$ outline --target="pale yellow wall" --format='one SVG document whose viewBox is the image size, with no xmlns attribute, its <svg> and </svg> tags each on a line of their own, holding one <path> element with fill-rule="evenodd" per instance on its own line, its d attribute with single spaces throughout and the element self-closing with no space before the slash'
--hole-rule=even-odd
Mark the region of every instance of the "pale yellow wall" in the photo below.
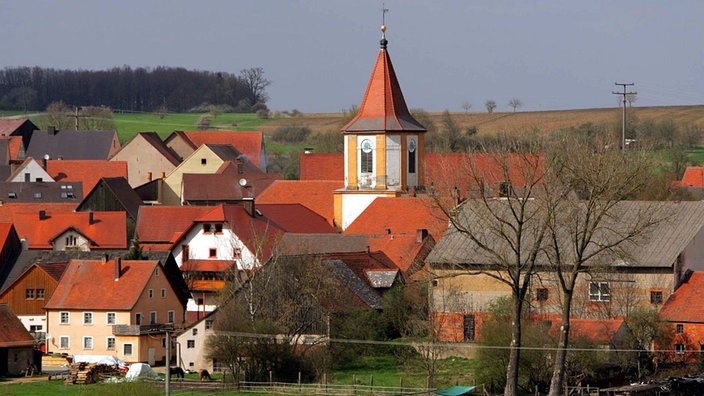
<svg viewBox="0 0 704 396">
<path fill-rule="evenodd" d="M 214 174 L 224 162 L 205 145 L 202 145 L 169 174 L 165 177 L 162 201 L 163 205 L 181 205 L 182 181 L 182 176 L 187 173 L 194 174 Z M 202 159 L 206 160 L 206 164 L 202 164 Z"/>
<path fill-rule="evenodd" d="M 94 310 L 48 310 L 47 329 L 47 333 L 51 335 L 51 339 L 48 343 L 48 351 L 62 353 L 86 355 L 114 355 L 121 357 L 121 351 L 106 350 L 106 337 L 113 337 L 112 332 L 112 325 L 107 325 L 106 320 L 107 312 L 116 312 L 116 324 L 130 324 L 130 313 L 126 311 Z M 93 336 L 93 348 L 88 350 L 83 349 L 83 336 Z M 83 312 L 93 312 L 93 325 L 83 324 Z M 67 349 L 60 349 L 60 336 L 69 336 L 70 347 Z M 60 312 L 68 312 L 70 317 L 69 324 L 60 324 Z"/>
<path fill-rule="evenodd" d="M 123 161 L 127 162 L 128 170 L 128 181 L 131 187 L 136 187 L 148 182 L 148 174 L 151 173 L 152 180 L 159 178 L 162 172 L 166 175 L 175 169 L 175 165 L 168 160 L 140 135 L 138 135 L 120 150 L 110 161 Z"/>
<path fill-rule="evenodd" d="M 376 137 L 375 149 L 376 161 L 376 168 L 375 173 L 376 182 L 375 189 L 380 190 L 385 190 L 387 186 L 386 185 L 386 134 L 377 134 Z"/>
</svg>

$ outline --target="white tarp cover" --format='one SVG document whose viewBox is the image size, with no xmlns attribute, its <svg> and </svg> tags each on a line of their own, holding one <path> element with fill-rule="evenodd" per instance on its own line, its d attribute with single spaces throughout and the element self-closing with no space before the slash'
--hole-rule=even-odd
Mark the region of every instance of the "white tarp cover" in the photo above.
<svg viewBox="0 0 704 396">
<path fill-rule="evenodd" d="M 138 380 L 153 379 L 160 380 L 161 378 L 148 364 L 142 363 L 135 363 L 130 366 L 125 378 L 128 380 Z"/>
<path fill-rule="evenodd" d="M 72 363 L 83 363 L 81 362 L 90 363 L 103 364 L 112 365 L 116 365 L 119 367 L 126 367 L 125 362 L 114 356 L 106 355 L 73 355 Z"/>
</svg>

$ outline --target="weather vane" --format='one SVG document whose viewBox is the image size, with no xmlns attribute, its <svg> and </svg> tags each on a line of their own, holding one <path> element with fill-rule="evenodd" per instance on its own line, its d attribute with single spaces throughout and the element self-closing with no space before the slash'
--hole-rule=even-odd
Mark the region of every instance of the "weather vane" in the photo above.
<svg viewBox="0 0 704 396">
<path fill-rule="evenodd" d="M 381 42 L 382 48 L 386 48 L 386 42 L 385 33 L 386 29 L 385 20 L 385 16 L 389 9 L 384 7 L 386 6 L 382 2 L 382 27 L 381 25 L 382 38 Z"/>
</svg>

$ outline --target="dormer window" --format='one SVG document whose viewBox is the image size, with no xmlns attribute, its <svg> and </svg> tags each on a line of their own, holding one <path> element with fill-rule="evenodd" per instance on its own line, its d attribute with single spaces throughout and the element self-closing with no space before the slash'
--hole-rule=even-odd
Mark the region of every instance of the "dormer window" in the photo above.
<svg viewBox="0 0 704 396">
<path fill-rule="evenodd" d="M 214 229 L 215 227 L 215 233 L 218 234 L 222 234 L 223 230 L 223 225 L 221 224 L 215 224 Z"/>
<path fill-rule="evenodd" d="M 17 198 L 17 194 L 14 192 L 9 192 L 8 194 L 8 198 L 15 199 Z"/>
<path fill-rule="evenodd" d="M 208 234 L 212 233 L 212 225 L 207 223 L 205 224 L 203 224 L 203 232 L 204 234 Z"/>
</svg>

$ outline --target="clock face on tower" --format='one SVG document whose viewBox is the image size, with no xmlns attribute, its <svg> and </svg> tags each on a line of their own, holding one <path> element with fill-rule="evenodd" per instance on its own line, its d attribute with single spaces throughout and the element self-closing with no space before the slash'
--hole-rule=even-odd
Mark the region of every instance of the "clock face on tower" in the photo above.
<svg viewBox="0 0 704 396">
<path fill-rule="evenodd" d="M 372 145 L 370 140 L 368 139 L 364 139 L 361 143 L 361 147 L 363 152 L 366 153 L 370 153 L 372 150 Z"/>
</svg>

